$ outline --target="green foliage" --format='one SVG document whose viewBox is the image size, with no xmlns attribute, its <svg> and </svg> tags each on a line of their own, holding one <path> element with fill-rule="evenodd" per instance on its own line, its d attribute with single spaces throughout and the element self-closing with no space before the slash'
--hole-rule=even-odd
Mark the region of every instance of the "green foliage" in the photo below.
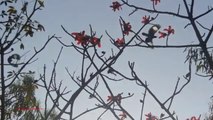
<svg viewBox="0 0 213 120">
<path fill-rule="evenodd" d="M 206 56 L 205 55 L 202 49 L 200 48 L 194 48 L 190 47 L 192 48 L 187 48 L 186 47 L 185 52 L 187 51 L 188 52 L 186 57 L 186 61 L 185 62 L 189 61 L 190 59 L 193 60 L 193 61 L 195 65 L 197 75 L 201 75 L 198 73 L 202 73 L 205 74 L 200 76 L 210 77 L 208 78 L 212 79 L 213 77 L 213 70 L 211 68 Z M 213 58 L 213 51 L 207 51 L 210 53 L 210 57 Z"/>
<path fill-rule="evenodd" d="M 39 102 L 36 100 L 35 95 L 35 91 L 38 87 L 37 86 L 34 82 L 34 80 L 33 76 L 29 75 L 24 75 L 22 80 L 16 82 L 9 87 L 8 96 L 10 103 L 8 106 L 10 113 L 13 114 L 14 117 L 17 116 L 19 117 L 24 114 L 32 114 L 28 112 L 31 111 L 33 111 L 29 109 L 34 108 L 39 108 Z M 38 109 L 34 109 L 36 110 Z"/>
<path fill-rule="evenodd" d="M 213 98 L 212 96 L 211 102 L 209 104 L 209 112 L 207 116 L 206 115 L 205 120 L 213 120 Z"/>
<path fill-rule="evenodd" d="M 37 31 L 43 31 L 45 30 L 43 25 L 37 21 L 32 19 L 32 17 L 36 11 L 41 10 L 44 6 L 44 2 L 40 1 L 41 0 L 36 0 L 34 6 L 32 3 L 31 5 L 27 2 L 21 2 L 14 0 L 4 0 L 0 2 L 1 11 L 0 12 L 1 21 L 0 24 L 0 30 L 2 30 L 3 34 L 2 33 L 1 37 L 4 38 L 5 42 L 2 41 L 5 45 L 9 45 L 7 49 L 10 47 L 11 47 L 10 42 L 15 43 L 21 42 L 20 49 L 24 49 L 24 43 L 22 42 L 24 37 L 24 36 L 28 36 L 33 37 L 34 33 Z"/>
<path fill-rule="evenodd" d="M 30 114 L 35 114 L 35 110 L 27 111 L 28 108 L 38 107 L 39 103 L 36 99 L 34 95 L 37 88 L 37 86 L 34 82 L 33 76 L 26 74 L 24 74 L 23 69 L 26 65 L 28 65 L 31 59 L 24 59 L 27 61 L 23 61 L 21 55 L 13 48 L 18 48 L 23 51 L 26 45 L 24 41 L 27 36 L 33 37 L 35 32 L 40 31 L 45 31 L 44 26 L 39 22 L 33 18 L 35 13 L 40 10 L 44 7 L 44 2 L 37 0 L 28 2 L 15 0 L 1 0 L 0 3 L 0 47 L 1 45 L 0 52 L 1 58 L 5 59 L 5 61 L 1 61 L 0 66 L 1 71 L 3 71 L 0 77 L 1 87 L 1 92 L 0 96 L 2 96 L 0 110 L 1 119 L 9 119 L 13 117 L 19 117 L 23 115 L 26 116 L 33 116 Z M 27 120 L 31 118 L 26 117 Z M 22 78 L 21 75 L 25 75 Z M 37 53 L 33 54 L 36 55 Z"/>
<path fill-rule="evenodd" d="M 36 99 L 35 94 L 37 88 L 38 90 L 38 86 L 36 84 L 37 80 L 34 80 L 33 73 L 34 72 L 30 72 L 33 74 L 27 74 L 22 76 L 22 79 L 19 80 L 14 83 L 9 87 L 9 91 L 7 91 L 7 104 L 6 109 L 7 107 L 6 118 L 8 119 L 17 118 L 27 120 L 42 120 L 42 119 L 48 120 L 52 120 L 56 117 L 57 113 L 55 110 L 52 110 L 49 116 L 45 119 L 44 110 L 44 109 L 40 107 L 40 102 Z M 9 75 L 13 73 L 10 70 Z M 46 111 L 49 112 L 49 110 Z"/>
</svg>

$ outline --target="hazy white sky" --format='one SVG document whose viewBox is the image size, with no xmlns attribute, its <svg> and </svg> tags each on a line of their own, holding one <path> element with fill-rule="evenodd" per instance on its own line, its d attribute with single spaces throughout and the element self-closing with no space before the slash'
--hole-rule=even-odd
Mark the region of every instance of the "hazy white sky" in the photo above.
<svg viewBox="0 0 213 120">
<path fill-rule="evenodd" d="M 106 0 L 45 0 L 45 9 L 38 13 L 34 16 L 45 26 L 46 32 L 44 33 L 36 33 L 35 41 L 28 41 L 29 46 L 41 46 L 46 39 L 48 35 L 56 34 L 57 36 L 62 37 L 61 40 L 66 43 L 72 43 L 74 40 L 64 33 L 60 26 L 63 25 L 69 32 L 79 32 L 83 30 L 89 31 L 89 23 L 97 33 L 98 36 L 103 35 L 102 41 L 102 48 L 99 48 L 100 51 L 109 51 L 112 47 L 109 43 L 109 39 L 105 33 L 105 29 L 115 38 L 121 37 L 121 33 L 118 19 L 121 16 L 127 21 L 131 23 L 133 30 L 137 31 L 142 25 L 141 20 L 144 15 L 156 16 L 143 12 L 137 12 L 133 15 L 129 17 L 128 14 L 132 11 L 125 6 L 121 11 L 113 12 L 110 7 L 112 0 Z M 135 61 L 136 68 L 137 72 L 142 79 L 147 81 L 151 90 L 163 101 L 172 94 L 177 78 L 181 77 L 181 83 L 185 82 L 182 76 L 187 73 L 187 64 L 184 64 L 186 53 L 182 53 L 184 49 L 158 49 L 136 48 L 128 48 L 118 60 L 118 62 L 114 67 L 124 73 L 129 74 L 128 65 L 128 61 Z M 181 94 L 176 97 L 172 108 L 181 120 L 194 116 L 204 115 L 208 110 L 208 103 L 212 95 L 213 87 L 212 81 L 193 75 L 193 78 L 190 84 L 185 88 Z M 154 22 L 161 25 L 162 29 L 168 27 L 170 24 L 175 30 L 175 34 L 170 39 L 169 44 L 197 43 L 191 28 L 185 29 L 183 28 L 188 22 L 175 17 L 169 17 L 160 15 L 158 19 Z M 80 71 L 81 67 L 79 60 L 82 58 L 73 48 L 65 48 L 62 55 L 57 68 L 58 80 L 64 80 L 64 86 L 68 86 L 70 90 L 77 88 L 75 84 L 70 82 L 70 80 L 64 68 L 68 67 L 71 72 Z M 124 81 L 117 84 L 111 84 L 115 94 L 123 92 L 125 96 L 129 93 L 136 93 L 134 97 L 124 101 L 125 106 L 134 117 L 138 120 L 140 116 L 140 105 L 139 100 L 142 96 L 144 89 L 140 87 L 134 87 L 136 86 L 134 82 Z M 56 41 L 52 41 L 46 50 L 38 57 L 40 57 L 39 61 L 30 67 L 34 67 L 37 73 L 42 73 L 43 64 L 47 64 L 47 68 L 50 70 L 53 65 L 52 61 L 55 59 L 60 49 L 60 44 Z M 88 108 L 90 108 L 98 102 L 94 100 L 87 100 L 88 96 L 83 94 L 76 102 L 76 111 L 79 112 Z M 150 95 L 147 95 L 145 109 L 145 113 L 151 112 L 155 115 L 159 116 L 162 111 L 159 106 L 151 97 Z M 163 0 L 156 8 L 160 10 L 169 10 L 176 11 L 179 3 L 182 4 L 182 0 L 170 1 L 172 0 Z M 206 0 L 204 1 L 196 1 L 196 7 L 195 12 L 201 13 L 207 10 L 207 5 L 213 5 L 213 0 Z M 151 5 L 149 0 L 128 0 L 131 2 L 144 7 L 150 7 Z M 87 119 L 92 120 L 102 112 L 98 111 L 87 114 L 78 120 L 85 120 Z M 213 17 L 212 19 L 212 12 L 207 18 L 199 20 L 205 25 L 212 25 Z M 110 114 L 105 114 L 102 120 L 114 120 Z M 165 40 L 161 39 L 155 39 L 154 44 L 165 44 Z M 41 99 L 45 98 L 41 95 L 42 91 L 38 90 L 38 95 Z M 106 97 L 110 94 L 103 90 L 103 97 Z M 144 31 L 145 33 L 148 29 L 148 26 Z M 184 14 L 185 10 L 180 11 Z M 181 7 L 182 10 L 185 7 Z"/>
</svg>

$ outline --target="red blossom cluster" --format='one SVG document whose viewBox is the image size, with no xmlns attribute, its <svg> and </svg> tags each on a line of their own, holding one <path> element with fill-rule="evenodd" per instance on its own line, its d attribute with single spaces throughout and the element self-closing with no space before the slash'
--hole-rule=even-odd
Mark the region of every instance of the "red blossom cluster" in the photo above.
<svg viewBox="0 0 213 120">
<path fill-rule="evenodd" d="M 108 96 L 108 97 L 107 101 L 110 102 L 116 102 L 120 104 L 121 102 L 122 97 L 121 94 L 116 95 L 118 96 Z"/>
<path fill-rule="evenodd" d="M 122 9 L 121 7 L 122 5 L 117 1 L 114 2 L 113 1 L 111 6 L 110 6 L 113 10 L 114 11 Z"/>
<path fill-rule="evenodd" d="M 160 34 L 159 38 L 164 38 L 168 35 L 164 32 L 159 31 L 158 33 Z"/>
<path fill-rule="evenodd" d="M 111 3 L 113 4 L 110 6 L 114 12 L 115 11 L 117 10 L 120 11 L 118 10 L 123 9 L 121 8 L 122 4 L 121 4 L 117 1 L 115 1 Z M 153 5 L 158 5 L 156 4 L 160 3 L 160 0 L 150 0 L 155 4 Z"/>
<path fill-rule="evenodd" d="M 101 47 L 100 38 L 98 38 L 94 36 L 90 36 L 85 34 L 85 31 L 81 31 L 83 32 L 74 32 L 70 34 L 73 35 L 75 40 L 77 41 L 77 44 L 82 44 L 80 45 L 85 46 L 89 44 L 90 43 L 95 46 L 96 45 L 98 45 L 98 47 Z"/>
<path fill-rule="evenodd" d="M 151 113 L 145 114 L 146 118 L 146 120 L 157 120 L 159 119 L 155 116 L 151 114 L 153 113 L 149 112 Z"/>
<path fill-rule="evenodd" d="M 185 119 L 188 120 L 200 120 L 200 117 L 196 118 L 195 116 L 192 116 L 191 119 L 187 118 L 189 119 Z"/>
<path fill-rule="evenodd" d="M 160 34 L 159 38 L 166 38 L 164 37 L 171 35 L 169 34 L 174 34 L 175 30 L 174 32 L 174 28 L 173 30 L 171 26 L 167 26 L 169 27 L 165 29 L 162 31 L 166 31 L 164 32 L 159 31 L 158 33 Z"/>
<path fill-rule="evenodd" d="M 127 118 L 127 116 L 126 112 L 122 112 L 122 113 L 118 115 L 121 116 L 120 120 L 125 120 L 123 119 Z"/>
<path fill-rule="evenodd" d="M 150 16 L 147 17 L 146 14 L 143 18 L 142 16 L 142 23 L 147 24 L 150 22 Z"/>
<path fill-rule="evenodd" d="M 159 2 L 160 4 L 160 0 L 151 0 L 156 6 Z"/>
<path fill-rule="evenodd" d="M 125 35 L 129 35 L 129 31 L 130 32 L 132 27 L 131 26 L 129 22 L 127 23 L 123 22 L 123 34 Z"/>
<path fill-rule="evenodd" d="M 167 33 L 169 36 L 171 33 L 174 34 L 174 29 L 171 28 L 171 26 L 168 26 L 168 28 L 163 30 L 168 32 Z"/>
<path fill-rule="evenodd" d="M 117 38 L 116 42 L 115 40 L 115 44 L 117 47 L 121 47 L 124 46 L 125 42 L 125 40 L 123 38 L 119 39 L 121 38 Z"/>
</svg>

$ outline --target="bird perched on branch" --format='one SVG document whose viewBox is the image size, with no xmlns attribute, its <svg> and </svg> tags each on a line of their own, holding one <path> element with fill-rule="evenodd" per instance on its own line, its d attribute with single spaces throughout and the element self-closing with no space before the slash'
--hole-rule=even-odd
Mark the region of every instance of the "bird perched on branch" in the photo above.
<svg viewBox="0 0 213 120">
<path fill-rule="evenodd" d="M 153 39 L 157 37 L 156 35 L 155 37 L 155 33 L 159 30 L 161 26 L 159 24 L 155 24 L 149 29 L 148 33 L 143 33 L 141 34 L 147 37 L 145 40 L 146 43 L 150 43 L 149 42 L 153 43 Z"/>
</svg>

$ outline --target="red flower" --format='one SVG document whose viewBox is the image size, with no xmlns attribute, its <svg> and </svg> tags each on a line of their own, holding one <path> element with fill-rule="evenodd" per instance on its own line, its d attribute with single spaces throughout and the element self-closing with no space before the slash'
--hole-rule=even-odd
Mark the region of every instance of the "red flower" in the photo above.
<svg viewBox="0 0 213 120">
<path fill-rule="evenodd" d="M 113 99 L 113 97 L 112 96 L 108 96 L 108 97 L 107 101 L 111 102 Z"/>
<path fill-rule="evenodd" d="M 158 33 L 160 34 L 159 38 L 164 38 L 168 35 L 166 33 L 159 31 Z"/>
<path fill-rule="evenodd" d="M 150 0 L 153 1 L 154 4 L 157 5 L 159 1 L 160 4 L 160 0 Z"/>
<path fill-rule="evenodd" d="M 112 7 L 113 8 L 113 12 L 114 11 L 122 9 L 121 6 L 122 5 L 118 2 L 116 1 L 111 3 L 113 4 L 109 7 Z"/>
<path fill-rule="evenodd" d="M 112 102 L 113 101 L 114 102 L 118 102 L 120 105 L 122 97 L 121 94 L 116 95 L 118 96 L 108 96 L 108 97 L 107 101 Z"/>
<path fill-rule="evenodd" d="M 194 116 L 192 117 L 190 118 L 192 119 L 186 119 L 189 120 L 200 120 L 200 116 L 199 118 L 197 118 Z"/>
<path fill-rule="evenodd" d="M 174 29 L 171 28 L 171 26 L 168 26 L 168 28 L 163 30 L 168 32 L 167 33 L 169 36 L 171 33 L 174 34 Z"/>
<path fill-rule="evenodd" d="M 100 38 L 95 37 L 91 37 L 91 36 L 85 34 L 85 31 L 81 31 L 83 32 L 78 32 L 80 33 L 76 32 L 71 33 L 76 41 L 77 41 L 77 44 L 86 45 L 88 45 L 90 43 L 93 45 L 98 45 L 98 47 L 101 47 Z"/>
<path fill-rule="evenodd" d="M 123 112 L 120 114 L 118 115 L 121 116 L 120 120 L 125 120 L 123 119 L 127 118 L 127 116 L 125 112 Z"/>
<path fill-rule="evenodd" d="M 152 115 L 151 112 L 147 114 L 144 115 L 147 117 L 146 120 L 158 120 L 157 117 Z"/>
<path fill-rule="evenodd" d="M 142 23 L 147 24 L 150 22 L 150 16 L 147 17 L 146 14 L 142 19 Z"/>
<path fill-rule="evenodd" d="M 72 34 L 77 42 L 77 44 L 85 45 L 88 44 L 89 40 L 89 36 L 85 35 L 85 31 L 83 31 L 79 33 L 75 32 L 72 33 Z"/>
<path fill-rule="evenodd" d="M 124 31 L 123 29 L 123 34 L 128 35 L 129 35 L 129 33 L 131 30 L 131 26 L 129 22 L 127 23 L 123 22 L 123 27 Z"/>
<path fill-rule="evenodd" d="M 122 38 L 123 39 L 117 38 L 116 42 L 115 40 L 115 45 L 119 47 L 123 46 L 125 43 L 124 39 Z"/>
<path fill-rule="evenodd" d="M 101 47 L 100 40 L 100 38 L 94 37 L 92 39 L 91 37 L 91 42 L 90 40 L 91 44 L 96 45 L 98 45 L 99 49 Z"/>
</svg>

